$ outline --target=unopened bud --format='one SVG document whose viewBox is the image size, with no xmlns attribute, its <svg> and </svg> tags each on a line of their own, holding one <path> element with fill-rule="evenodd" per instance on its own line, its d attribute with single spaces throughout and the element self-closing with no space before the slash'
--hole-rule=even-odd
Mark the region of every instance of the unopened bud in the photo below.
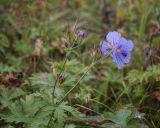
<svg viewBox="0 0 160 128">
<path fill-rule="evenodd" d="M 80 38 L 86 38 L 87 36 L 87 32 L 82 30 L 81 30 L 77 32 L 76 31 L 76 35 Z"/>
</svg>

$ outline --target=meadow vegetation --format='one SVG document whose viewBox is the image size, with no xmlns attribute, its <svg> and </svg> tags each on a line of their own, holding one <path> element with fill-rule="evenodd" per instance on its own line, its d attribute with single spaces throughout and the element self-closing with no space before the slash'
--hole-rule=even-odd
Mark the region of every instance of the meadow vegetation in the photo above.
<svg viewBox="0 0 160 128">
<path fill-rule="evenodd" d="M 0 128 L 160 128 L 160 0 L 0 0 Z M 123 56 L 131 55 L 128 61 L 122 60 L 129 62 L 121 66 L 119 61 L 116 61 L 117 55 L 113 57 L 114 51 L 113 54 L 107 54 L 104 48 L 112 48 L 107 46 L 103 46 L 103 42 L 108 40 L 107 34 L 114 31 L 120 33 L 126 40 L 131 40 L 134 46 Z M 132 45 L 125 44 L 124 48 Z M 119 49 L 115 48 L 118 53 Z"/>
</svg>

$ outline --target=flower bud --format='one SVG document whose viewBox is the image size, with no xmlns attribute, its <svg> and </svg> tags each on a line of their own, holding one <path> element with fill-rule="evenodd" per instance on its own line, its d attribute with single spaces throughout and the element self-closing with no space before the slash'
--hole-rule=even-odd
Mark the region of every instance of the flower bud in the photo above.
<svg viewBox="0 0 160 128">
<path fill-rule="evenodd" d="M 87 36 L 87 32 L 82 30 L 81 30 L 77 32 L 76 31 L 76 35 L 80 38 L 86 38 Z"/>
</svg>

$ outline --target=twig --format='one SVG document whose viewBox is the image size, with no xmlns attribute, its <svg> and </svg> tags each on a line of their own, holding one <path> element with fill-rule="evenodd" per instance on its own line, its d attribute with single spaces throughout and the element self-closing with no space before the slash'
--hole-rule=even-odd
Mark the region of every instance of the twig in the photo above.
<svg viewBox="0 0 160 128">
<path fill-rule="evenodd" d="M 93 128 L 105 128 L 102 126 L 101 125 L 105 124 L 107 120 L 98 120 L 90 118 L 77 118 L 73 117 L 75 118 L 67 117 L 66 120 L 66 122 L 71 123 L 80 124 L 82 126 L 89 126 Z"/>
</svg>

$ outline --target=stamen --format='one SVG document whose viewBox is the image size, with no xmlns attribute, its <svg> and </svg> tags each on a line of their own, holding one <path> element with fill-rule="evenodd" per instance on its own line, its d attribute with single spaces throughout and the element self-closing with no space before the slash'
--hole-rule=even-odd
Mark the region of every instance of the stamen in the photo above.
<svg viewBox="0 0 160 128">
<path fill-rule="evenodd" d="M 117 53 L 121 53 L 121 49 L 117 49 L 117 51 L 116 49 Z"/>
</svg>

